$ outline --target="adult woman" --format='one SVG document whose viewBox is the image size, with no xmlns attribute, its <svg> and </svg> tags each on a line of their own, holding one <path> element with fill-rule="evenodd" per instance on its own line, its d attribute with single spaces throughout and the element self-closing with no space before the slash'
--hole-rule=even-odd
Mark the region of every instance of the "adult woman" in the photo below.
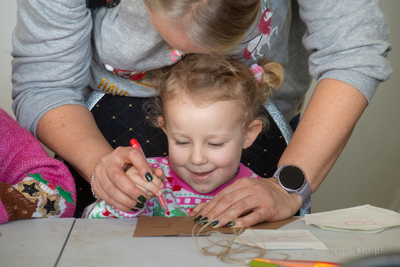
<svg viewBox="0 0 400 267">
<path fill-rule="evenodd" d="M 89 182 L 94 174 L 93 188 L 95 195 L 122 210 L 128 210 L 136 205 L 140 190 L 124 175 L 123 166 L 127 163 L 133 163 L 143 177 L 151 171 L 143 157 L 128 147 L 113 149 L 104 138 L 91 114 L 83 104 L 85 87 L 111 94 L 146 97 L 154 92 L 143 85 L 151 69 L 170 64 L 179 59 L 180 52 L 189 53 L 228 51 L 235 46 L 235 53 L 250 65 L 263 55 L 284 65 L 286 79 L 274 102 L 289 122 L 300 112 L 302 100 L 310 84 L 307 61 L 310 54 L 310 73 L 319 81 L 312 98 L 290 143 L 277 165 L 296 165 L 304 171 L 312 192 L 316 190 L 338 157 L 379 82 L 390 77 L 390 67 L 385 57 L 390 48 L 386 21 L 379 9 L 379 1 L 300 1 L 257 1 L 258 8 L 228 8 L 223 12 L 214 5 L 216 1 L 195 1 L 185 9 L 178 6 L 159 6 L 163 1 L 137 1 L 123 1 L 112 9 L 101 8 L 93 11 L 93 36 L 90 40 L 92 18 L 86 8 L 83 0 L 67 1 L 62 0 L 39 2 L 26 0 L 19 2 L 19 16 L 14 38 L 13 82 L 14 111 L 19 122 L 34 133 L 47 146 L 67 161 Z M 213 219 L 228 209 L 243 211 L 256 210 L 245 217 L 242 222 L 249 225 L 265 220 L 278 220 L 292 215 L 302 206 L 302 199 L 297 194 L 290 194 L 279 186 L 274 179 L 265 179 L 255 184 L 243 179 L 212 200 L 199 214 Z M 189 21 L 203 25 L 194 19 L 212 16 L 223 20 L 226 10 L 240 10 L 245 23 L 228 16 L 224 23 L 210 23 L 216 28 L 204 37 L 188 31 Z M 207 42 L 214 35 L 224 36 L 232 31 L 223 28 L 228 26 L 232 29 L 243 27 L 241 34 L 235 33 L 241 40 Z M 239 1 L 222 2 L 230 7 Z M 255 10 L 259 17 L 249 16 Z M 173 48 L 167 53 L 167 43 Z"/>
</svg>

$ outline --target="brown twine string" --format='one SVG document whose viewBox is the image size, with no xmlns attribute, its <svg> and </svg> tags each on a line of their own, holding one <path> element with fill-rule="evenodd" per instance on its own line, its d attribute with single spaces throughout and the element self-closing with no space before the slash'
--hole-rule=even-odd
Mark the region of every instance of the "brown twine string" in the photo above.
<svg viewBox="0 0 400 267">
<path fill-rule="evenodd" d="M 224 262 L 239 265 L 248 265 L 249 261 L 255 258 L 263 258 L 266 253 L 276 254 L 286 259 L 288 258 L 288 254 L 279 252 L 267 251 L 263 242 L 263 247 L 258 246 L 255 242 L 241 239 L 239 235 L 244 232 L 243 227 L 237 228 L 233 227 L 233 234 L 224 234 L 215 230 L 208 231 L 205 236 L 210 245 L 201 247 L 199 246 L 198 241 L 199 234 L 211 223 L 209 221 L 196 232 L 197 225 L 196 223 L 192 230 L 192 238 L 196 248 L 203 254 L 216 256 Z M 217 242 L 210 239 L 211 234 L 215 234 L 221 236 Z M 260 238 L 261 242 L 262 238 L 250 227 L 245 227 L 246 229 L 251 231 Z M 239 257 L 240 254 L 250 254 L 253 256 Z M 244 243 L 243 245 L 238 243 L 235 241 L 240 241 Z M 218 250 L 216 251 L 211 251 L 211 249 Z M 234 221 L 236 222 L 236 217 Z"/>
</svg>

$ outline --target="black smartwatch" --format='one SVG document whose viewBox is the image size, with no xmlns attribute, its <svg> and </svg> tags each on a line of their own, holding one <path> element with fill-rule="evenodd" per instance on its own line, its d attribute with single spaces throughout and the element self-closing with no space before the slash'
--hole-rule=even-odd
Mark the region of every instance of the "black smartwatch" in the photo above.
<svg viewBox="0 0 400 267">
<path fill-rule="evenodd" d="M 303 171 L 299 167 L 292 165 L 281 165 L 274 174 L 273 177 L 277 179 L 279 185 L 289 193 L 295 193 L 301 196 L 303 201 L 302 209 L 309 209 L 312 203 L 310 197 L 311 193 L 312 193 L 305 175 Z"/>
</svg>

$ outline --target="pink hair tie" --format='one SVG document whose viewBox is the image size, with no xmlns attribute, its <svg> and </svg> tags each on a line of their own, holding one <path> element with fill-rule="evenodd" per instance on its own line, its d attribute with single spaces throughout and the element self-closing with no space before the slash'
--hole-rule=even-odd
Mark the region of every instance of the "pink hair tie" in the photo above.
<svg viewBox="0 0 400 267">
<path fill-rule="evenodd" d="M 250 69 L 253 73 L 257 81 L 258 82 L 262 82 L 262 76 L 264 73 L 264 69 L 256 63 L 251 65 Z"/>
</svg>

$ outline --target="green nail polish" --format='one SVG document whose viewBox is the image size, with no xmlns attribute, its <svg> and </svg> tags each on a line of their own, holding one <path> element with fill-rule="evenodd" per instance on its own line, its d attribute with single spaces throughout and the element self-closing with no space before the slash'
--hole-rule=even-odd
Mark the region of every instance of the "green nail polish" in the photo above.
<svg viewBox="0 0 400 267">
<path fill-rule="evenodd" d="M 150 182 L 151 180 L 152 182 L 153 178 L 149 172 L 148 171 L 145 175 L 146 180 Z"/>
<path fill-rule="evenodd" d="M 206 221 L 207 223 L 208 221 L 208 217 L 205 217 L 201 219 L 200 222 Z"/>
<path fill-rule="evenodd" d="M 143 208 L 145 206 L 143 204 L 138 202 L 135 207 L 139 208 Z"/>
<path fill-rule="evenodd" d="M 213 227 L 217 225 L 219 222 L 220 221 L 213 221 L 210 225 Z"/>
<path fill-rule="evenodd" d="M 204 226 L 205 225 L 208 223 L 208 220 L 201 222 L 200 224 Z"/>
<path fill-rule="evenodd" d="M 197 216 L 194 220 L 196 224 L 197 223 L 198 223 L 202 217 L 202 215 Z"/>
<path fill-rule="evenodd" d="M 228 227 L 232 227 L 235 226 L 235 222 L 231 221 L 230 220 L 227 224 Z"/>
<path fill-rule="evenodd" d="M 138 198 L 139 201 L 143 203 L 144 203 L 148 200 L 143 196 L 141 194 Z"/>
<path fill-rule="evenodd" d="M 139 210 L 137 209 L 131 209 L 131 211 L 136 212 Z"/>
</svg>

